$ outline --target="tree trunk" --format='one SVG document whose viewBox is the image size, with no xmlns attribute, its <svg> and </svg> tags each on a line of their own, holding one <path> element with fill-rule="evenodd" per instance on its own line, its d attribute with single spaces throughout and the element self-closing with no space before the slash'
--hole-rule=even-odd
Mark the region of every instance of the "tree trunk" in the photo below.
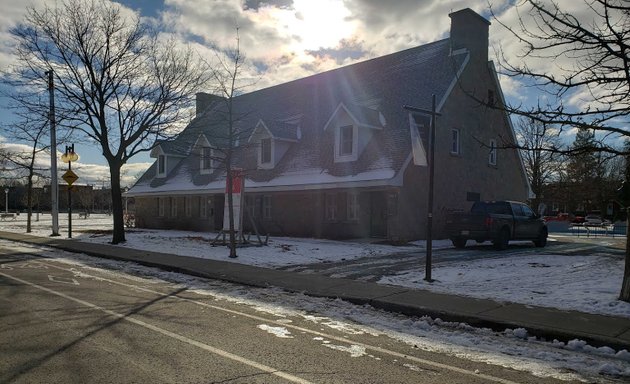
<svg viewBox="0 0 630 384">
<path fill-rule="evenodd" d="M 228 207 L 229 229 L 230 251 L 229 258 L 237 258 L 236 249 L 236 242 L 234 222 L 234 217 L 233 194 L 233 176 L 231 167 L 230 163 L 227 168 L 227 177 Z"/>
<path fill-rule="evenodd" d="M 33 176 L 33 171 L 31 166 L 28 177 L 27 188 L 27 224 L 26 233 L 32 233 L 32 216 L 33 188 L 33 184 L 32 180 Z"/>
<path fill-rule="evenodd" d="M 117 163 L 110 163 L 109 162 L 111 181 L 112 214 L 113 218 L 113 231 L 112 244 L 117 244 L 125 242 L 125 231 L 123 213 L 123 202 L 121 193 L 120 178 L 120 171 L 121 165 Z"/>
<path fill-rule="evenodd" d="M 622 287 L 620 293 L 619 299 L 626 302 L 630 302 L 630 206 L 626 210 L 627 217 L 626 224 L 627 222 L 626 233 L 627 231 L 626 238 L 625 263 L 624 273 L 622 283 Z"/>
</svg>

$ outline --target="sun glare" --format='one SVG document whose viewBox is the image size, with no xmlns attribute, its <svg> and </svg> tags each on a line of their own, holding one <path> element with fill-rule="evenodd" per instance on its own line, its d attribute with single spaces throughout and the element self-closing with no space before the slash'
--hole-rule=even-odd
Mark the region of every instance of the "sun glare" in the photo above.
<svg viewBox="0 0 630 384">
<path fill-rule="evenodd" d="M 283 15 L 282 25 L 286 29 L 285 33 L 293 38 L 294 42 L 291 48 L 298 51 L 311 50 L 317 50 L 321 48 L 333 48 L 337 46 L 342 39 L 351 37 L 355 29 L 352 21 L 347 19 L 350 15 L 350 13 L 341 0 L 320 0 L 316 1 L 308 0 L 294 0 L 294 11 Z"/>
</svg>

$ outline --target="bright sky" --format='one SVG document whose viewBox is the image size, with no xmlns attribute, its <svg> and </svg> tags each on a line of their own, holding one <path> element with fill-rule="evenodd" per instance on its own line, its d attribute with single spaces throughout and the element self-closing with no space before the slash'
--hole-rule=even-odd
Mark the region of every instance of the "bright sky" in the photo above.
<svg viewBox="0 0 630 384">
<path fill-rule="evenodd" d="M 211 56 L 210 45 L 222 47 L 233 46 L 235 39 L 235 26 L 239 27 L 242 49 L 254 69 L 249 75 L 259 79 L 254 87 L 262 88 L 430 42 L 447 37 L 450 26 L 449 12 L 469 7 L 489 19 L 487 0 L 410 0 L 388 1 L 360 0 L 170 0 L 118 0 L 122 5 L 161 25 L 169 25 L 163 31 L 193 45 L 203 55 Z M 11 63 L 11 41 L 6 31 L 22 19 L 29 4 L 37 7 L 52 0 L 30 0 L 22 2 L 11 0 L 0 0 L 0 68 L 4 68 Z M 99 184 L 108 178 L 108 171 L 99 150 L 78 144 L 76 150 L 81 156 L 80 162 L 72 165 L 79 175 L 87 175 L 79 181 Z M 508 55 L 519 49 L 504 29 L 495 22 L 490 28 L 491 46 L 502 46 Z M 509 0 L 495 0 L 492 6 L 510 26 L 516 24 L 516 14 Z M 146 169 L 154 161 L 147 156 L 139 156 L 128 168 L 122 184 L 131 182 L 136 174 Z M 502 79 L 503 89 L 509 100 L 516 101 L 526 98 L 528 94 L 513 80 Z M 580 15 L 586 6 L 581 2 L 571 2 L 572 11 Z M 0 99 L 0 120 L 8 120 L 4 101 Z M 9 138 L 3 137 L 0 130 L 0 144 L 15 145 Z M 43 158 L 44 163 L 51 160 Z"/>
</svg>

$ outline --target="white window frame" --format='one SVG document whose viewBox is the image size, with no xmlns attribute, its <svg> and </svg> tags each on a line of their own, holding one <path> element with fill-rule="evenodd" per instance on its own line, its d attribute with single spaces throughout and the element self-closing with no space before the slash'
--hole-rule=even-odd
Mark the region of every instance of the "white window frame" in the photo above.
<svg viewBox="0 0 630 384">
<path fill-rule="evenodd" d="M 270 195 L 263 195 L 262 201 L 262 205 L 263 219 L 266 220 L 271 220 L 272 216 L 272 196 Z"/>
<path fill-rule="evenodd" d="M 165 215 L 165 209 L 166 199 L 162 197 L 158 197 L 157 199 L 158 209 L 158 217 L 164 217 Z"/>
<path fill-rule="evenodd" d="M 326 193 L 325 196 L 325 216 L 326 220 L 332 221 L 333 220 L 337 220 L 337 194 L 335 193 Z"/>
<path fill-rule="evenodd" d="M 170 200 L 170 216 L 173 217 L 177 217 L 177 197 L 171 197 Z"/>
<path fill-rule="evenodd" d="M 345 125 L 339 126 L 335 129 L 334 162 L 343 162 L 356 161 L 358 157 L 358 127 L 355 125 Z M 351 126 L 352 138 L 352 151 L 348 153 L 340 153 L 343 146 L 342 137 L 342 130 L 349 128 Z"/>
<path fill-rule="evenodd" d="M 207 218 L 207 208 L 208 204 L 207 197 L 205 196 L 200 196 L 199 199 L 199 216 L 202 218 Z"/>
<path fill-rule="evenodd" d="M 454 155 L 458 155 L 461 153 L 460 138 L 460 130 L 455 128 L 451 129 L 451 146 L 450 153 Z"/>
<path fill-rule="evenodd" d="M 270 137 L 262 137 L 259 143 L 258 163 L 259 167 L 264 168 L 272 168 L 274 163 L 275 141 Z M 268 161 L 265 161 L 264 156 L 263 141 L 269 140 L 269 157 Z"/>
<path fill-rule="evenodd" d="M 192 197 L 190 196 L 186 196 L 185 199 L 185 213 L 186 217 L 191 217 L 192 215 Z"/>
<path fill-rule="evenodd" d="M 495 139 L 491 139 L 489 143 L 490 150 L 488 156 L 488 164 L 494 166 L 498 165 L 497 164 L 497 146 L 496 141 Z"/>
<path fill-rule="evenodd" d="M 348 192 L 347 195 L 347 219 L 353 221 L 358 220 L 359 216 L 359 207 L 358 192 Z"/>
<path fill-rule="evenodd" d="M 167 167 L 167 159 L 166 155 L 162 154 L 159 154 L 157 158 L 157 177 L 165 177 L 167 172 L 166 173 Z"/>
<path fill-rule="evenodd" d="M 210 146 L 201 147 L 200 156 L 200 174 L 208 174 L 212 172 L 213 166 L 213 150 Z"/>
</svg>

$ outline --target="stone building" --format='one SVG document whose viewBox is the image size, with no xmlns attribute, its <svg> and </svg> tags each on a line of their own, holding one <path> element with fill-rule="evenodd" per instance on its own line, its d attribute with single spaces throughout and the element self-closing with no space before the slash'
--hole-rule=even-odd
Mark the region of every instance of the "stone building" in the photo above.
<svg viewBox="0 0 630 384">
<path fill-rule="evenodd" d="M 333 238 L 375 237 L 397 242 L 422 238 L 426 231 L 428 180 L 429 171 L 423 153 L 427 153 L 429 117 L 402 107 L 409 106 L 431 110 L 432 95 L 436 95 L 438 118 L 435 138 L 434 227 L 439 237 L 446 211 L 469 209 L 471 201 L 499 199 L 526 200 L 530 190 L 518 151 L 499 148 L 516 139 L 508 115 L 499 109 L 488 106 L 503 104 L 503 96 L 493 64 L 488 61 L 488 21 L 468 8 L 450 14 L 451 30 L 449 38 L 242 95 L 233 99 L 234 129 L 239 132 L 234 158 L 235 166 L 243 170 L 245 181 L 245 227 L 255 224 L 259 232 L 279 235 Z M 136 225 L 141 227 L 198 230 L 222 229 L 226 172 L 222 164 L 222 150 L 226 144 L 225 99 L 200 92 L 197 96 L 197 115 L 176 140 L 159 144 L 151 154 L 158 160 L 127 194 L 136 198 Z"/>
</svg>

